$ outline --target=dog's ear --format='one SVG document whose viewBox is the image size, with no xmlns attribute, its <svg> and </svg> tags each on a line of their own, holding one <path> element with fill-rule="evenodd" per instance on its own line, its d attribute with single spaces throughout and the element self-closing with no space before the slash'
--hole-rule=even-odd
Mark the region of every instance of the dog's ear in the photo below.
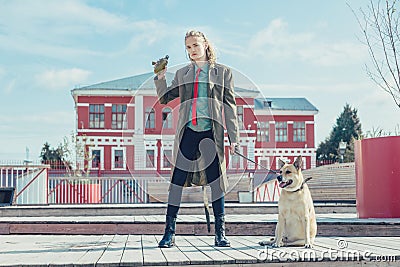
<svg viewBox="0 0 400 267">
<path fill-rule="evenodd" d="M 285 162 L 280 159 L 278 159 L 278 166 L 280 170 L 285 164 Z"/>
<path fill-rule="evenodd" d="M 298 156 L 294 163 L 294 165 L 297 170 L 301 169 L 303 164 L 302 159 L 302 157 L 300 156 Z"/>
</svg>

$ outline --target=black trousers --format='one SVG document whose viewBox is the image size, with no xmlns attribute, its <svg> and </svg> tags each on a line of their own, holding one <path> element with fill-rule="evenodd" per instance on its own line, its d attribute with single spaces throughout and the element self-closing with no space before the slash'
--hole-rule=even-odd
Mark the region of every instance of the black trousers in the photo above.
<svg viewBox="0 0 400 267">
<path fill-rule="evenodd" d="M 200 154 L 201 159 L 204 164 L 207 181 L 211 188 L 212 204 L 214 215 L 224 215 L 224 194 L 219 181 L 221 175 L 219 165 L 219 159 L 217 153 L 212 130 L 200 132 L 196 132 L 189 128 L 185 128 L 180 144 L 173 175 L 168 200 L 167 216 L 177 217 L 181 201 L 183 185 L 185 184 L 187 175 L 190 171 L 194 160 L 200 160 L 200 158 L 195 157 Z"/>
</svg>

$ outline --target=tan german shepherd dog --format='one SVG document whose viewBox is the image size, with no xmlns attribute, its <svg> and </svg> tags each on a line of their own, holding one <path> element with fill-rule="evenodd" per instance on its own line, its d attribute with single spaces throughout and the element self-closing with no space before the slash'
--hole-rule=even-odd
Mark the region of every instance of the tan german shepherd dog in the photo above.
<svg viewBox="0 0 400 267">
<path fill-rule="evenodd" d="M 280 174 L 277 178 L 282 189 L 278 204 L 279 213 L 275 233 L 275 238 L 267 241 L 263 241 L 259 242 L 260 245 L 265 246 L 281 247 L 282 246 L 303 246 L 310 249 L 313 245 L 317 230 L 317 226 L 315 212 L 312 198 L 306 182 L 312 178 L 304 179 L 301 171 L 302 159 L 300 155 L 293 164 L 288 164 L 279 159 Z"/>
</svg>

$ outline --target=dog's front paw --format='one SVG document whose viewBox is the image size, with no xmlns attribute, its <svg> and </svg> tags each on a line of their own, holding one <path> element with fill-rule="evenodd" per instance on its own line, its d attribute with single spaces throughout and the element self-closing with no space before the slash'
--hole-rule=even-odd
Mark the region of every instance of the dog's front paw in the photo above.
<svg viewBox="0 0 400 267">
<path fill-rule="evenodd" d="M 283 246 L 283 243 L 281 242 L 276 242 L 272 244 L 273 249 L 274 248 L 278 248 Z"/>
<path fill-rule="evenodd" d="M 259 245 L 264 246 L 270 246 L 275 242 L 274 239 L 274 238 L 269 239 L 271 240 L 266 240 L 258 242 Z"/>
<path fill-rule="evenodd" d="M 313 248 L 313 245 L 311 244 L 305 244 L 304 248 Z"/>
</svg>

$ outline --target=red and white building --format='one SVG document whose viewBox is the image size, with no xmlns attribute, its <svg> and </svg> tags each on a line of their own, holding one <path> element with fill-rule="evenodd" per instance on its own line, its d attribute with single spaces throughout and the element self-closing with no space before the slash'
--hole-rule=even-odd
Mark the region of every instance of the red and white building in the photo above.
<svg viewBox="0 0 400 267">
<path fill-rule="evenodd" d="M 177 99 L 165 105 L 159 104 L 153 80 L 153 72 L 73 89 L 72 94 L 75 102 L 76 122 L 76 129 L 79 141 L 85 142 L 90 153 L 94 158 L 89 166 L 93 169 L 98 169 L 104 171 L 123 171 L 148 173 L 157 172 L 163 174 L 169 174 L 171 166 L 169 160 L 172 154 L 174 136 L 178 118 L 178 110 L 179 100 Z M 306 98 L 264 98 L 258 91 L 241 88 L 235 88 L 237 106 L 240 128 L 240 147 L 243 154 L 261 164 L 273 169 L 277 168 L 277 157 L 292 161 L 299 155 L 303 156 L 304 168 L 316 167 L 316 153 L 314 127 L 314 118 L 318 111 Z M 237 156 L 231 156 L 227 153 L 228 171 L 248 169 L 254 169 L 255 165 Z M 173 73 L 167 73 L 167 81 L 170 82 L 173 77 Z M 227 152 L 229 146 L 227 136 L 224 141 Z"/>
</svg>

